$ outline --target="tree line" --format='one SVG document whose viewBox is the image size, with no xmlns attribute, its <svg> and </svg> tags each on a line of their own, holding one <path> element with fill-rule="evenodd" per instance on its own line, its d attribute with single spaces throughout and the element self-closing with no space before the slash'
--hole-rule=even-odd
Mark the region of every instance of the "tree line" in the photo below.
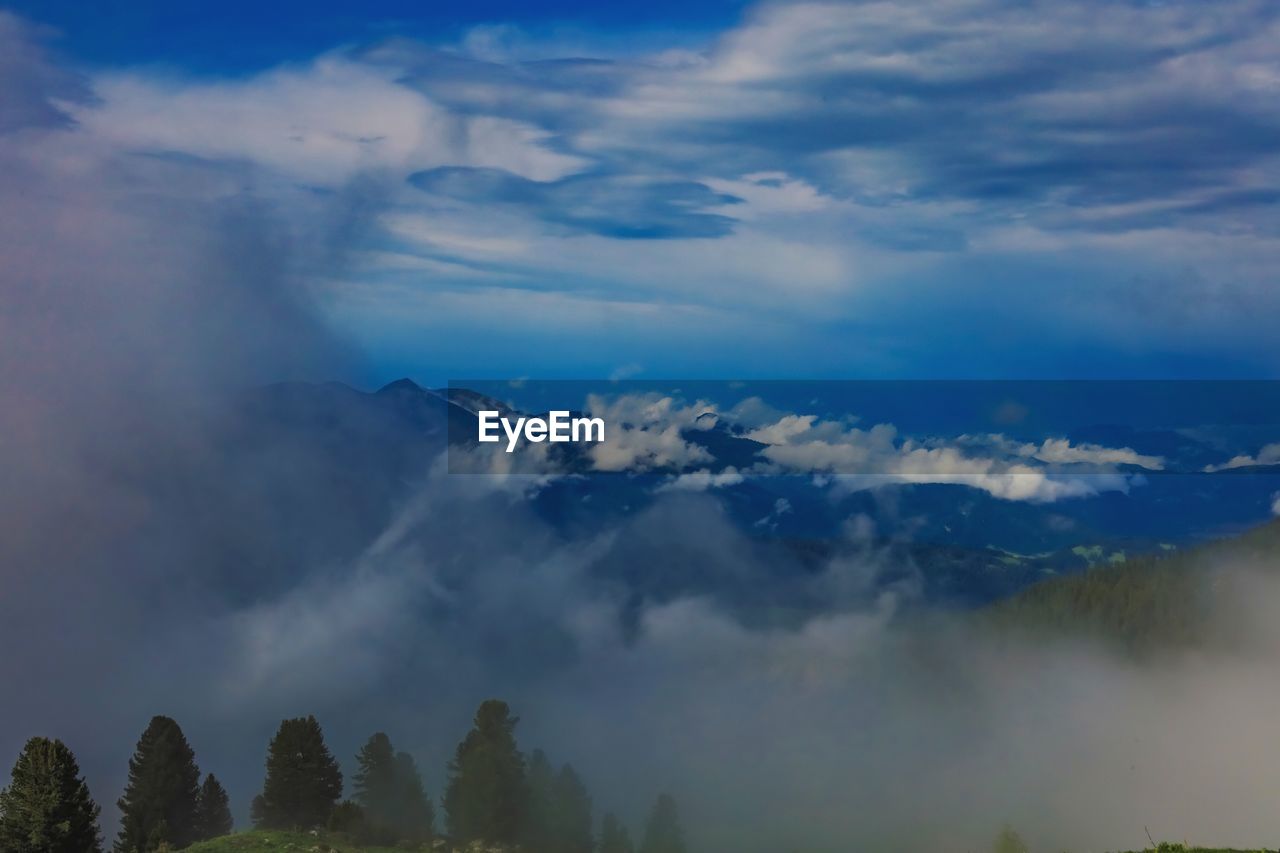
<svg viewBox="0 0 1280 853">
<path fill-rule="evenodd" d="M 653 803 L 638 849 L 624 824 L 613 814 L 604 815 L 597 834 L 592 801 L 585 784 L 569 763 L 556 767 L 544 752 L 536 749 L 526 758 L 514 737 L 518 720 L 504 701 L 483 701 L 447 768 L 447 783 L 441 800 L 446 840 L 463 846 L 477 842 L 533 853 L 688 853 L 675 801 L 664 793 Z M 352 798 L 343 800 L 344 777 L 314 716 L 283 720 L 268 746 L 262 791 L 252 799 L 251 818 L 255 828 L 293 830 L 323 828 L 362 844 L 429 847 L 438 836 L 435 810 L 412 755 L 395 749 L 386 733 L 374 733 L 357 753 Z M 176 720 L 156 715 L 143 733 L 130 760 L 127 785 L 117 804 L 122 815 L 112 853 L 166 853 L 233 832 L 233 821 L 227 791 L 213 774 L 201 775 L 192 749 Z M 103 853 L 99 806 L 93 800 L 73 754 L 61 741 L 36 736 L 27 742 L 14 765 L 10 784 L 0 792 L 0 849 L 6 853 Z"/>
</svg>

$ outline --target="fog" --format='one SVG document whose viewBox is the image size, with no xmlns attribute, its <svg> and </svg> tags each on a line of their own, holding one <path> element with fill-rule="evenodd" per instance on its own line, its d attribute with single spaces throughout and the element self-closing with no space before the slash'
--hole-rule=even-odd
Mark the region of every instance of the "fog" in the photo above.
<svg viewBox="0 0 1280 853">
<path fill-rule="evenodd" d="M 484 695 L 501 695 L 522 713 L 522 743 L 541 746 L 583 771 L 601 808 L 620 810 L 634 825 L 655 790 L 670 789 L 681 802 L 698 848 L 716 850 L 981 849 L 1007 821 L 1040 849 L 1110 849 L 1142 846 L 1148 828 L 1156 837 L 1248 846 L 1274 836 L 1275 818 L 1268 792 L 1280 781 L 1274 735 L 1276 585 L 1241 568 L 1222 573 L 1242 591 L 1222 598 L 1237 643 L 1216 651 L 1176 653 L 1139 662 L 1106 649 L 1070 643 L 1022 644 L 984 634 L 963 617 L 895 620 L 899 596 L 832 599 L 830 611 L 794 628 L 750 629 L 712 598 L 683 598 L 646 605 L 629 632 L 625 596 L 589 578 L 586 569 L 611 542 L 550 542 L 534 523 L 494 522 L 493 503 L 448 511 L 439 497 L 425 499 L 352 570 L 263 607 L 228 615 L 222 675 L 236 711 L 320 707 L 349 752 L 360 733 L 383 724 L 438 769 L 465 726 L 465 714 Z M 734 549 L 710 499 L 699 498 L 676 510 L 722 559 Z M 875 553 L 827 572 L 876 571 Z M 751 573 L 730 559 L 719 571 Z"/>
<path fill-rule="evenodd" d="M 480 699 L 501 696 L 520 714 L 519 740 L 581 770 L 600 812 L 618 810 L 635 831 L 656 792 L 675 794 L 696 850 L 979 850 L 1008 822 L 1041 850 L 1135 848 L 1153 836 L 1253 846 L 1276 838 L 1280 765 L 1275 587 L 1250 572 L 1220 618 L 1244 630 L 1246 644 L 1137 662 L 1100 648 L 1069 644 L 1014 645 L 979 634 L 965 615 L 918 619 L 911 565 L 862 541 L 853 523 L 840 557 L 797 584 L 824 607 L 786 625 L 745 619 L 734 593 L 769 588 L 777 559 L 733 528 L 713 494 L 667 494 L 641 514 L 578 538 L 554 530 L 531 513 L 522 490 L 450 473 L 438 455 L 403 473 L 412 485 L 384 504 L 353 504 L 349 491 L 314 471 L 286 434 L 272 453 L 236 451 L 243 415 L 235 396 L 269 381 L 362 379 L 360 354 L 325 326 L 321 282 L 344 264 L 383 199 L 378 176 L 363 176 L 329 196 L 285 189 L 280 208 L 254 203 L 252 168 L 123 153 L 83 135 L 50 103 L 91 97 L 81 79 L 57 65 L 19 21 L 0 17 L 0 56 L 20 56 L 0 144 L 0 650 L 0 758 L 7 763 L 30 735 L 62 737 L 78 754 L 110 835 L 132 745 L 152 714 L 174 715 L 189 736 L 202 769 L 224 778 L 241 824 L 259 784 L 266 743 L 281 717 L 316 713 L 349 778 L 355 748 L 376 729 L 416 755 L 438 797 L 445 763 Z M 664 572 L 663 553 L 693 550 L 706 594 L 641 597 L 601 565 Z"/>
</svg>

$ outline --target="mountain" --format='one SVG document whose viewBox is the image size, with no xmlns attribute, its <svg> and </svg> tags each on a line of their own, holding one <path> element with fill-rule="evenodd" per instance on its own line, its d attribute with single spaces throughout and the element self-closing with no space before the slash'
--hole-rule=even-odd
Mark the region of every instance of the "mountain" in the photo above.
<svg viewBox="0 0 1280 853">
<path fill-rule="evenodd" d="M 634 535 L 631 552 L 607 548 L 592 568 L 605 582 L 624 581 L 638 596 L 663 598 L 693 592 L 720 596 L 764 618 L 824 606 L 798 583 L 835 560 L 875 553 L 879 561 L 911 568 L 927 600 L 974 607 L 1002 598 L 1040 580 L 1122 560 L 1129 555 L 1181 548 L 1240 532 L 1270 516 L 1272 497 L 1280 488 L 1280 478 L 1274 470 L 1151 476 L 1129 490 L 1049 503 L 1006 500 L 964 484 L 888 483 L 842 491 L 803 474 L 729 478 L 697 499 L 713 502 L 751 551 L 739 559 L 759 566 L 758 576 L 738 580 L 712 563 L 724 558 L 703 542 L 655 545 Z M 357 557 L 389 524 L 394 512 L 423 488 L 449 448 L 473 439 L 479 409 L 513 410 L 494 397 L 464 389 L 428 389 L 404 378 L 368 394 L 337 383 L 285 383 L 253 389 L 234 400 L 221 422 L 213 458 L 183 460 L 177 471 L 170 469 L 163 485 L 177 505 L 191 505 L 180 522 L 209 543 L 207 568 L 246 598 L 282 588 L 307 565 L 341 564 Z M 530 484 L 527 507 L 561 537 L 590 536 L 612 527 L 631 526 L 662 503 L 698 497 L 673 489 L 676 469 L 666 468 L 640 475 L 594 473 Z M 698 464 L 714 474 L 751 466 L 763 447 L 722 423 L 700 421 L 681 436 L 713 457 Z M 562 443 L 552 450 L 561 470 L 585 474 L 591 469 L 584 448 Z M 1150 447 L 1169 450 L 1181 435 L 1159 433 Z M 1108 428 L 1085 437 L 1135 438 Z M 635 563 L 635 553 L 647 553 L 643 569 Z M 896 583 L 902 579 L 892 571 L 881 582 Z M 660 530 L 648 538 L 666 541 Z"/>
<path fill-rule="evenodd" d="M 1208 442 L 1174 429 L 1143 429 L 1124 424 L 1099 424 L 1076 428 L 1067 433 L 1067 437 L 1075 444 L 1093 444 L 1105 447 L 1127 447 L 1143 455 L 1159 457 L 1165 460 L 1168 467 L 1178 472 L 1201 472 L 1208 466 L 1221 462 L 1222 451 Z"/>
</svg>

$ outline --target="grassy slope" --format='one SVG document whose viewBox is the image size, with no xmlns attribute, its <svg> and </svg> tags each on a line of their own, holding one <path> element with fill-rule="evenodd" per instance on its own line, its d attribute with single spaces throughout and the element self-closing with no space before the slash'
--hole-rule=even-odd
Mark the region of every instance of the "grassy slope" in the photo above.
<svg viewBox="0 0 1280 853">
<path fill-rule="evenodd" d="M 250 831 L 195 844 L 187 849 L 188 853 L 306 853 L 318 847 L 320 851 L 338 853 L 404 853 L 403 849 L 396 848 L 351 846 L 325 834 L 318 838 L 305 833 L 266 831 Z M 1280 853 L 1276 851 L 1262 848 L 1243 850 L 1222 848 L 1184 847 L 1180 845 L 1162 845 L 1156 850 L 1145 850 L 1140 853 Z"/>
<path fill-rule="evenodd" d="M 254 831 L 235 834 L 199 843 L 187 848 L 188 853 L 287 853 L 306 853 L 317 847 L 325 853 L 406 853 L 402 848 L 356 846 L 323 832 L 318 838 L 307 833 L 277 831 Z"/>
</svg>

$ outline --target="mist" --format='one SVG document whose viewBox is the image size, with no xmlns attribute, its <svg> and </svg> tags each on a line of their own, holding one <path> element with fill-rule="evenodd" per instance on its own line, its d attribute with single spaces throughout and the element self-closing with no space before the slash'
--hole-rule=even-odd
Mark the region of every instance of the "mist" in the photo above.
<svg viewBox="0 0 1280 853">
<path fill-rule="evenodd" d="M 271 606 L 232 614 L 230 633 L 251 643 L 224 661 L 222 694 L 247 686 L 241 709 L 323 707 L 329 725 L 351 752 L 364 731 L 383 725 L 439 772 L 476 702 L 492 694 L 508 699 L 522 716 L 521 742 L 573 763 L 591 784 L 598 810 L 617 810 L 636 826 L 655 790 L 670 790 L 682 804 L 695 846 L 712 850 L 983 849 L 1007 822 L 1039 849 L 1096 850 L 1143 846 L 1148 829 L 1155 837 L 1247 846 L 1274 833 L 1274 811 L 1264 795 L 1280 780 L 1273 742 L 1277 635 L 1274 628 L 1275 581 L 1244 566 L 1211 567 L 1219 581 L 1233 586 L 1216 618 L 1231 626 L 1232 644 L 1139 660 L 1106 647 L 1064 641 L 1018 642 L 982 630 L 969 615 L 900 617 L 906 595 L 832 597 L 829 610 L 790 628 L 748 627 L 732 607 L 707 596 L 647 602 L 637 613 L 624 592 L 592 578 L 590 568 L 628 535 L 622 530 L 587 541 L 556 541 L 534 522 L 496 514 L 494 502 L 476 502 L 459 511 L 446 483 L 432 483 L 430 494 L 346 574 L 294 592 Z M 674 538 L 698 530 L 709 569 L 764 583 L 735 558 L 735 543 L 710 498 L 655 509 Z M 835 573 L 884 571 L 883 557 L 865 550 L 860 558 L 829 566 L 814 582 L 830 590 Z M 686 519 L 688 530 L 670 529 L 674 515 Z"/>
</svg>

